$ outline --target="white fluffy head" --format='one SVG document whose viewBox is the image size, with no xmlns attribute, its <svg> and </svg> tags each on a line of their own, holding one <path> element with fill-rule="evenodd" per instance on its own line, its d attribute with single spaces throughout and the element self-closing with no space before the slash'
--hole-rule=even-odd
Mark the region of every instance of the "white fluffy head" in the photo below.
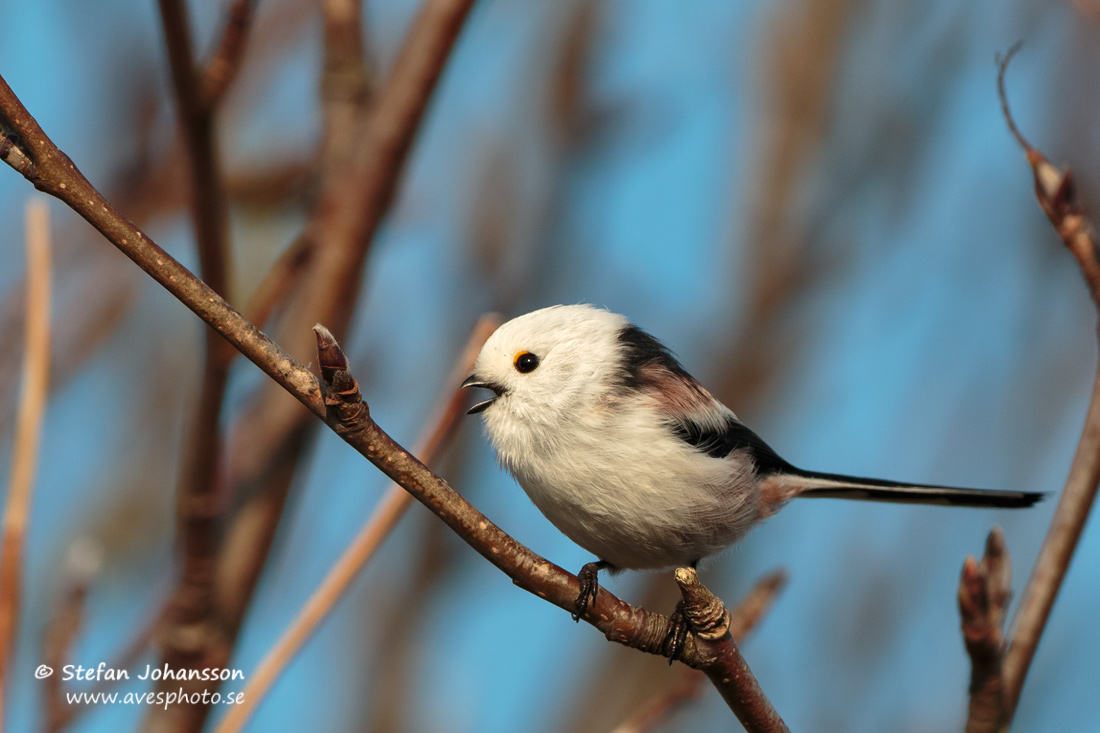
<svg viewBox="0 0 1100 733">
<path fill-rule="evenodd" d="M 471 380 L 500 394 L 485 410 L 485 418 L 490 428 L 517 420 L 531 425 L 560 425 L 574 413 L 590 406 L 608 392 L 621 370 L 621 348 L 617 335 L 629 323 L 624 317 L 589 305 L 560 305 L 537 310 L 504 323 L 489 338 L 479 354 Z M 526 353 L 537 358 L 537 366 L 529 371 L 523 372 L 520 357 Z M 524 357 L 529 366 L 532 357 Z"/>
</svg>

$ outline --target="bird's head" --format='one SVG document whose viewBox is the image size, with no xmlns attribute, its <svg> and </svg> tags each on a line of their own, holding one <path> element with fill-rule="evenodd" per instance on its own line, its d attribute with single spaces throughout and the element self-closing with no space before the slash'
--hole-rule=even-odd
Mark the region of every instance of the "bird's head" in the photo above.
<svg viewBox="0 0 1100 733">
<path fill-rule="evenodd" d="M 551 306 L 520 316 L 501 325 L 489 338 L 480 352 L 473 372 L 462 386 L 490 389 L 495 395 L 469 409 L 469 414 L 482 413 L 490 430 L 562 426 L 580 411 L 591 407 L 607 394 L 622 369 L 618 336 L 628 323 L 624 317 L 588 305 Z"/>
</svg>

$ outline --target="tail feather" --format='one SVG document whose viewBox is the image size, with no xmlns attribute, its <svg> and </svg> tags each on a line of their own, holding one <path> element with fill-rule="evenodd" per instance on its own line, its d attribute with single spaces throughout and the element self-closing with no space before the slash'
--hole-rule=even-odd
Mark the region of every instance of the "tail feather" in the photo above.
<svg viewBox="0 0 1100 733">
<path fill-rule="evenodd" d="M 892 481 L 804 471 L 797 469 L 787 480 L 799 484 L 796 496 L 812 498 L 837 498 L 884 502 L 994 508 L 1024 508 L 1032 506 L 1044 498 L 1045 494 L 1040 492 L 1005 491 L 962 488 L 934 485 L 908 484 Z"/>
</svg>

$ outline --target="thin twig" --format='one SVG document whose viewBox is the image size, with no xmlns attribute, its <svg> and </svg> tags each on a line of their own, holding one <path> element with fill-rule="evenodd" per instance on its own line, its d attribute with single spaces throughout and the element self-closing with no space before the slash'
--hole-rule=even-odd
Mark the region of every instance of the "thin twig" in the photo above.
<svg viewBox="0 0 1100 733">
<path fill-rule="evenodd" d="M 689 667 L 684 667 L 680 676 L 664 693 L 649 703 L 614 729 L 613 733 L 645 733 L 684 704 L 698 696 L 705 675 Z M 729 633 L 735 643 L 741 643 L 762 619 L 786 583 L 786 571 L 778 568 L 761 579 L 730 613 Z"/>
<path fill-rule="evenodd" d="M 412 496 L 398 485 L 391 485 L 374 512 L 276 643 L 248 677 L 248 683 L 242 691 L 245 702 L 232 708 L 217 729 L 218 733 L 234 733 L 242 728 L 289 662 L 309 639 L 388 536 L 413 502 Z M 440 401 L 427 424 L 426 432 L 418 442 L 415 454 L 426 464 L 431 464 L 447 445 L 464 412 L 467 395 L 455 387 L 471 370 L 482 345 L 501 322 L 499 317 L 494 314 L 481 317 L 446 382 Z"/>
<path fill-rule="evenodd" d="M 204 108 L 210 110 L 216 108 L 240 69 L 257 0 L 234 0 L 227 13 L 222 32 L 214 49 L 204 66 L 201 78 L 198 82 L 198 102 Z"/>
<path fill-rule="evenodd" d="M 722 601 L 699 582 L 697 571 L 689 566 L 675 570 L 674 576 L 683 596 L 682 611 L 691 628 L 691 636 L 697 646 L 697 651 L 714 658 L 717 662 L 700 667 L 717 689 L 747 731 L 788 731 L 786 726 L 760 687 L 730 633 L 731 614 L 727 612 Z"/>
<path fill-rule="evenodd" d="M 702 690 L 702 683 L 707 677 L 702 673 L 689 667 L 682 667 L 680 673 L 674 683 L 667 688 L 663 694 L 647 703 L 643 708 L 615 727 L 611 733 L 645 733 L 649 731 L 687 703 L 697 698 Z"/>
<path fill-rule="evenodd" d="M 219 632 L 214 611 L 214 574 L 225 505 L 221 502 L 217 470 L 221 448 L 219 425 L 230 365 L 235 352 L 212 330 L 204 330 L 205 346 L 201 385 L 194 415 L 186 436 L 180 467 L 177 507 L 183 562 L 161 635 L 162 659 L 172 669 L 192 667 L 220 667 L 228 660 L 220 645 L 206 644 L 200 641 Z M 221 294 L 229 293 L 229 254 L 227 210 L 215 141 L 214 98 L 204 98 L 199 74 L 194 62 L 188 12 L 183 0 L 159 0 L 160 13 L 186 151 L 191 173 L 191 216 L 195 229 L 201 274 L 208 285 Z M 231 23 L 227 30 L 231 37 L 247 29 L 247 22 L 238 28 Z M 245 7 L 245 22 L 250 15 Z"/>
<path fill-rule="evenodd" d="M 759 580 L 752 589 L 731 612 L 730 625 L 730 633 L 735 642 L 741 643 L 747 636 L 761 621 L 787 583 L 787 574 L 785 569 L 779 568 L 769 573 Z"/>
<path fill-rule="evenodd" d="M 988 536 L 985 550 L 980 564 L 972 555 L 966 558 L 961 575 L 958 592 L 962 634 L 971 665 L 970 697 L 966 733 L 993 733 L 998 729 L 1003 705 L 1003 679 L 1001 671 L 1003 630 L 1005 611 L 1011 596 L 1011 564 L 1004 540 L 1003 531 L 996 526 Z"/>
<path fill-rule="evenodd" d="M 1002 672 L 1005 686 L 1002 725 L 1007 726 L 1013 718 L 1024 681 L 1050 613 L 1087 520 L 1100 484 L 1100 366 L 1098 368 L 1083 430 L 1051 524 L 1021 600 L 1015 631 L 1005 653 Z M 1009 110 L 1004 83 L 1005 70 L 1018 44 L 999 62 L 998 89 L 1006 121 L 1025 153 L 1033 172 L 1036 195 L 1041 207 L 1060 237 L 1078 262 L 1095 305 L 1100 309 L 1100 261 L 1094 229 L 1077 200 L 1072 172 L 1060 170 L 1029 144 L 1017 128 Z"/>
<path fill-rule="evenodd" d="M 323 416 L 325 411 L 320 388 L 315 377 L 231 306 L 217 293 L 138 229 L 105 199 L 46 134 L 22 104 L 5 80 L 0 75 L 0 158 L 25 176 L 36 188 L 61 200 L 87 221 L 124 254 L 209 325 L 214 328 L 233 346 L 316 415 Z"/>
<path fill-rule="evenodd" d="M 3 518 L 3 535 L 0 541 L 0 726 L 4 720 L 5 698 L 9 666 L 15 653 L 21 596 L 24 541 L 31 505 L 49 377 L 51 274 L 48 210 L 46 202 L 36 198 L 28 202 L 26 214 L 27 295 L 21 394 L 16 419 L 16 429 L 12 453 L 12 463 Z"/>
</svg>

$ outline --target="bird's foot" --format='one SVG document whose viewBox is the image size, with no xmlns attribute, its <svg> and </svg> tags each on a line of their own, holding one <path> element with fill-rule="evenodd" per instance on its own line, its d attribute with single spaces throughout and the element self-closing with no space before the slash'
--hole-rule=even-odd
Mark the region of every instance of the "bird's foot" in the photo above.
<svg viewBox="0 0 1100 733">
<path fill-rule="evenodd" d="M 580 582 L 580 590 L 575 603 L 575 611 L 571 614 L 574 621 L 578 622 L 588 609 L 594 603 L 599 589 L 598 578 L 598 571 L 609 566 L 604 561 L 590 562 L 584 565 L 578 574 L 578 578 Z"/>
<path fill-rule="evenodd" d="M 669 618 L 669 627 L 662 644 L 664 655 L 668 658 L 670 666 L 684 651 L 688 634 L 691 630 L 690 623 L 683 612 L 683 600 L 677 603 L 676 608 Z"/>
</svg>

